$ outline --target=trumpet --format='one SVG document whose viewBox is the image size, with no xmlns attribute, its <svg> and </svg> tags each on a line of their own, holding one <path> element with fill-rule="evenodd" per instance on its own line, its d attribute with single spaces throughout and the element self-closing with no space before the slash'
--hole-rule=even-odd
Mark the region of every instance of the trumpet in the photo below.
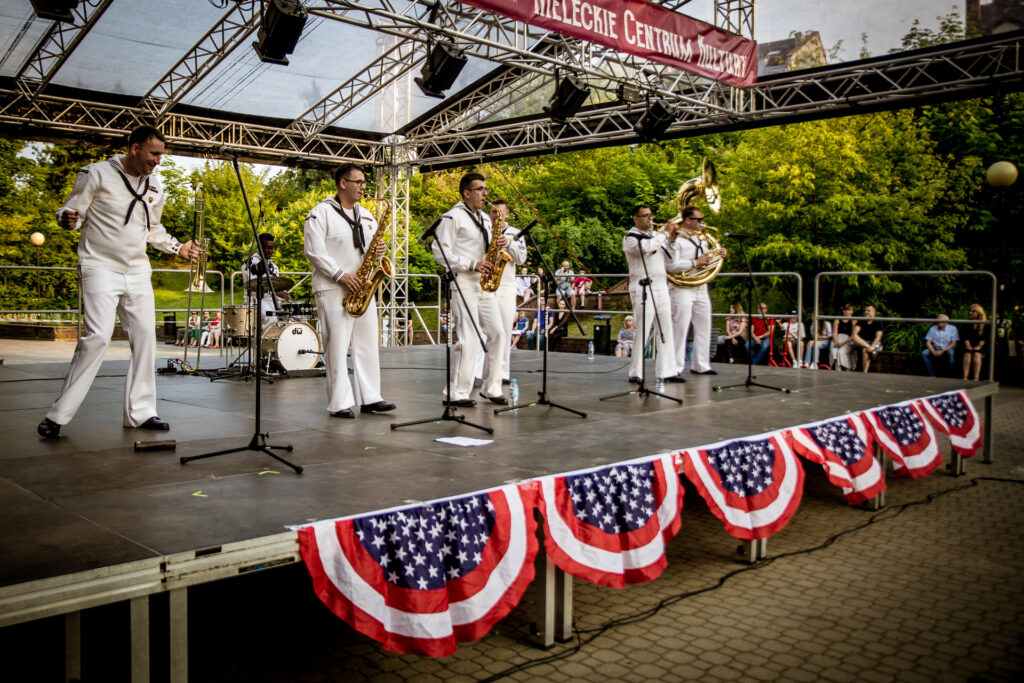
<svg viewBox="0 0 1024 683">
<path fill-rule="evenodd" d="M 201 183 L 196 189 L 194 196 L 194 244 L 199 246 L 201 250 L 199 258 L 190 262 L 189 280 L 186 316 L 186 332 L 183 341 L 183 353 L 182 366 L 185 372 L 190 374 L 197 371 L 202 348 L 201 339 L 202 324 L 206 314 L 205 303 L 205 294 L 208 289 L 205 282 L 209 241 L 204 234 L 205 192 Z M 190 330 L 193 313 L 197 313 L 199 320 L 196 343 L 195 365 L 189 364 L 188 355 Z M 199 308 L 194 311 L 192 304 L 192 292 L 199 292 Z"/>
</svg>

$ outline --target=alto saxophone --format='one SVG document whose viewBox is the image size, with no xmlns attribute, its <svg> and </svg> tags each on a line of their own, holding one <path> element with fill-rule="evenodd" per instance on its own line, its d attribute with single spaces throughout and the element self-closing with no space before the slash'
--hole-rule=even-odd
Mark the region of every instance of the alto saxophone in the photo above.
<svg viewBox="0 0 1024 683">
<path fill-rule="evenodd" d="M 383 242 L 384 236 L 384 224 L 390 217 L 390 201 L 385 201 L 377 229 L 366 248 L 364 259 L 354 275 L 364 282 L 362 288 L 357 292 L 351 292 L 344 297 L 343 305 L 347 313 L 354 317 L 360 317 L 366 312 L 372 298 L 385 278 L 393 277 L 393 265 L 389 258 L 383 255 L 379 260 L 374 256 L 377 246 Z"/>
<path fill-rule="evenodd" d="M 512 261 L 512 257 L 506 250 L 499 248 L 497 238 L 501 235 L 504 227 L 504 217 L 494 222 L 492 229 L 492 236 L 489 247 L 485 256 L 485 260 L 493 264 L 493 268 L 490 274 L 481 276 L 480 283 L 483 291 L 494 292 L 498 289 L 507 263 Z"/>
</svg>

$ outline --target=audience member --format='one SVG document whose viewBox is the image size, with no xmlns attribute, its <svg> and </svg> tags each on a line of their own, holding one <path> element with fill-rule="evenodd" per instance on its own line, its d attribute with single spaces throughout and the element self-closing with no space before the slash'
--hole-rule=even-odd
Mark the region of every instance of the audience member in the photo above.
<svg viewBox="0 0 1024 683">
<path fill-rule="evenodd" d="M 581 272 L 577 275 L 573 281 L 573 294 L 579 297 L 578 301 L 581 308 L 587 308 L 586 302 L 587 294 L 591 292 L 593 280 Z"/>
<path fill-rule="evenodd" d="M 616 346 L 613 354 L 618 357 L 630 357 L 632 354 L 635 332 L 634 327 L 634 319 L 632 315 L 627 315 L 624 319 L 624 327 L 620 329 L 616 338 Z"/>
<path fill-rule="evenodd" d="M 926 348 L 921 352 L 927 374 L 931 377 L 936 377 L 935 366 L 937 366 L 941 377 L 952 377 L 955 364 L 955 351 L 959 336 L 956 327 L 948 323 L 948 314 L 938 314 L 936 323 L 930 327 L 925 337 Z"/>
<path fill-rule="evenodd" d="M 519 310 L 517 318 L 513 326 L 511 337 L 511 347 L 516 348 L 521 337 L 528 332 L 530 324 L 529 318 L 525 310 Z"/>
<path fill-rule="evenodd" d="M 864 316 L 869 320 L 861 320 L 854 327 L 854 332 L 852 336 L 853 343 L 861 350 L 862 371 L 866 374 L 869 370 L 871 361 L 882 351 L 882 339 L 884 328 L 880 322 L 873 320 L 876 315 L 876 308 L 869 304 L 864 308 Z"/>
<path fill-rule="evenodd" d="M 987 337 L 985 324 L 970 324 L 965 332 L 964 338 L 963 379 L 967 380 L 970 373 L 973 368 L 973 380 L 978 381 L 980 377 L 982 366 L 986 352 Z M 970 306 L 968 317 L 972 320 L 986 321 L 986 312 L 979 304 L 975 303 Z"/>
<path fill-rule="evenodd" d="M 799 367 L 802 350 L 803 339 L 807 336 L 804 324 L 798 318 L 795 310 L 791 310 L 790 315 L 791 317 L 786 320 L 784 327 L 784 337 L 785 345 L 784 364 L 789 367 Z"/>
<path fill-rule="evenodd" d="M 571 298 L 571 303 L 575 308 L 575 295 L 573 291 L 572 284 L 575 274 L 571 269 L 568 261 L 563 261 L 560 268 L 554 272 L 556 288 L 563 296 Z"/>
<path fill-rule="evenodd" d="M 738 302 L 732 302 L 729 307 L 730 316 L 726 320 L 726 335 L 719 338 L 719 345 L 723 345 L 729 363 L 745 362 L 746 336 L 747 322 L 742 305 Z"/>
<path fill-rule="evenodd" d="M 527 344 L 529 349 L 536 349 L 537 340 L 544 334 L 547 328 L 550 317 L 546 304 L 546 297 L 540 296 L 538 301 L 539 307 L 538 312 L 532 321 L 530 329 L 527 335 Z"/>
<path fill-rule="evenodd" d="M 768 305 L 762 301 L 758 306 L 758 312 L 752 317 L 751 328 L 751 337 L 748 343 L 748 351 L 753 357 L 753 365 L 763 364 L 771 349 L 771 343 L 777 322 L 772 318 L 768 317 Z"/>
<path fill-rule="evenodd" d="M 856 365 L 856 347 L 853 341 L 855 322 L 851 319 L 855 312 L 853 304 L 847 303 L 842 308 L 842 319 L 833 320 L 833 334 L 830 355 L 831 363 L 836 370 L 853 370 Z"/>
<path fill-rule="evenodd" d="M 551 311 L 548 332 L 548 347 L 550 351 L 555 351 L 561 339 L 568 335 L 568 325 L 570 318 L 570 314 L 564 297 L 558 297 L 557 308 Z M 539 343 L 544 344 L 543 337 Z"/>
<path fill-rule="evenodd" d="M 828 351 L 829 351 L 833 334 L 832 329 L 832 324 L 827 320 L 819 317 L 817 330 L 813 339 L 809 339 L 806 346 L 802 367 L 816 370 L 819 365 L 826 364 L 825 362 L 829 357 Z"/>
<path fill-rule="evenodd" d="M 515 280 L 517 299 L 517 305 L 521 305 L 534 295 L 533 288 L 533 281 L 529 274 L 526 266 L 521 267 L 520 274 L 516 276 Z"/>
</svg>

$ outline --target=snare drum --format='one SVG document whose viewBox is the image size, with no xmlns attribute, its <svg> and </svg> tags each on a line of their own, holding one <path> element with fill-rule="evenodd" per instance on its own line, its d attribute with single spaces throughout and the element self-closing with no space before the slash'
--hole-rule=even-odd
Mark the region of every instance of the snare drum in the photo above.
<svg viewBox="0 0 1024 683">
<path fill-rule="evenodd" d="M 316 311 L 315 304 L 308 302 L 295 301 L 291 302 L 283 302 L 281 305 L 282 311 L 281 316 L 303 321 L 305 321 L 315 317 Z"/>
<path fill-rule="evenodd" d="M 319 336 L 314 328 L 305 322 L 278 322 L 267 326 L 263 333 L 261 344 L 261 358 L 280 370 L 287 371 L 307 370 L 315 368 L 320 358 L 319 353 L 322 349 Z"/>
<path fill-rule="evenodd" d="M 227 337 L 244 336 L 248 336 L 252 321 L 252 307 L 245 305 L 229 305 L 224 307 L 223 312 L 223 335 Z"/>
</svg>

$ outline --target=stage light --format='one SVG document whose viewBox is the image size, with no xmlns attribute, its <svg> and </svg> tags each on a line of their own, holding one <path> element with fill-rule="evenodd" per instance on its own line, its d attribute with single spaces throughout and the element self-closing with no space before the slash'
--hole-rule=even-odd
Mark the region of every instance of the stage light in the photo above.
<svg viewBox="0 0 1024 683">
<path fill-rule="evenodd" d="M 443 99 L 445 90 L 451 87 L 468 60 L 463 51 L 450 42 L 439 42 L 434 45 L 420 74 L 414 81 L 426 96 Z"/>
<path fill-rule="evenodd" d="M 667 105 L 660 101 L 654 101 L 648 108 L 635 125 L 634 129 L 641 142 L 652 142 L 661 138 L 676 118 L 675 112 Z"/>
<path fill-rule="evenodd" d="M 571 74 L 563 78 L 558 84 L 549 104 L 542 109 L 554 122 L 563 123 L 574 116 L 582 106 L 590 94 L 590 89 L 582 80 Z"/>
<path fill-rule="evenodd" d="M 643 94 L 639 86 L 631 83 L 621 82 L 617 89 L 617 97 L 622 102 L 630 104 L 634 104 L 643 100 Z"/>
<path fill-rule="evenodd" d="M 38 18 L 69 23 L 74 23 L 74 18 L 71 11 L 76 8 L 78 4 L 78 0 L 31 0 L 31 4 Z"/>
<path fill-rule="evenodd" d="M 252 44 L 261 61 L 269 63 L 288 65 L 287 55 L 293 52 L 307 20 L 307 11 L 298 0 L 271 0 L 261 19 L 261 27 L 258 32 L 258 41 Z"/>
</svg>

